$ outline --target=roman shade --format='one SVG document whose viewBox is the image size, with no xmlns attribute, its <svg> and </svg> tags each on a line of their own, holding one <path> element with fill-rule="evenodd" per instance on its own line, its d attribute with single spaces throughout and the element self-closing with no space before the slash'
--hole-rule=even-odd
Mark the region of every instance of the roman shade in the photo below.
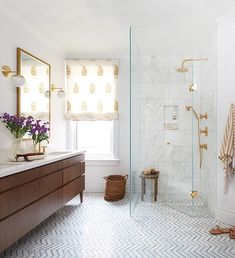
<svg viewBox="0 0 235 258">
<path fill-rule="evenodd" d="M 118 118 L 117 84 L 119 69 L 117 60 L 66 60 L 66 96 L 67 103 L 65 116 L 67 120 L 79 121 L 113 120 Z"/>
</svg>

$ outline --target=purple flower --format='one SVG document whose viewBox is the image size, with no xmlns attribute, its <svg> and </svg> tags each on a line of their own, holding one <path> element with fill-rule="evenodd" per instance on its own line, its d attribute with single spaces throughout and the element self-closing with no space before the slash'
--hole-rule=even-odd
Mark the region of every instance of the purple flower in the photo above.
<svg viewBox="0 0 235 258">
<path fill-rule="evenodd" d="M 40 120 L 36 120 L 31 123 L 30 135 L 31 135 L 34 142 L 34 143 L 38 143 L 44 140 L 48 141 L 49 138 L 48 134 L 49 130 L 49 124 L 47 122 L 43 122 Z"/>
<path fill-rule="evenodd" d="M 31 126 L 31 123 L 33 118 L 31 117 L 26 118 L 22 116 L 13 115 L 7 114 L 9 113 L 4 113 L 0 118 L 5 125 L 8 130 L 17 138 L 22 138 L 29 130 Z"/>
</svg>

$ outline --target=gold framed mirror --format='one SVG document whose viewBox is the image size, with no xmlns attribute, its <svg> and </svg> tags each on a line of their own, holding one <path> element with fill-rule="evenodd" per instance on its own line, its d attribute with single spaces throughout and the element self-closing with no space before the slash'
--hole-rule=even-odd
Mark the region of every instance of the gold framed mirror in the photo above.
<svg viewBox="0 0 235 258">
<path fill-rule="evenodd" d="M 20 48 L 17 48 L 17 74 L 20 74 L 25 77 L 25 84 L 21 88 L 17 87 L 17 115 L 25 116 L 26 117 L 31 116 L 35 119 L 41 120 L 45 122 L 50 122 L 51 110 L 51 100 L 50 96 L 51 88 L 50 89 L 51 81 L 51 66 L 46 62 L 26 51 Z"/>
</svg>

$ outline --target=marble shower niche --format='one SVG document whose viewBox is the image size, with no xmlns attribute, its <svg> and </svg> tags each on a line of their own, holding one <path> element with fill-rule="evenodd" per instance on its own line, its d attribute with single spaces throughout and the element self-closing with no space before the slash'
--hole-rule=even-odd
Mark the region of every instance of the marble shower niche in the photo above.
<svg viewBox="0 0 235 258">
<path fill-rule="evenodd" d="M 164 129 L 167 130 L 178 130 L 178 105 L 164 105 Z"/>
</svg>

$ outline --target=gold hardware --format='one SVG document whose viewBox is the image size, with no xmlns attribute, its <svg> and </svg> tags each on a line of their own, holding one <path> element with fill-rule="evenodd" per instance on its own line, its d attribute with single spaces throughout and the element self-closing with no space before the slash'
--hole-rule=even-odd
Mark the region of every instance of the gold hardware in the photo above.
<svg viewBox="0 0 235 258">
<path fill-rule="evenodd" d="M 197 85 L 196 84 L 192 84 L 190 85 L 189 86 L 189 90 L 190 92 L 197 91 Z"/>
<path fill-rule="evenodd" d="M 179 68 L 175 71 L 182 73 L 188 72 L 188 68 L 184 67 L 184 65 L 186 62 L 201 61 L 207 61 L 207 58 L 193 58 L 189 59 L 184 59 L 180 68 Z"/>
<path fill-rule="evenodd" d="M 53 83 L 51 86 L 51 92 L 53 92 L 57 90 L 58 90 L 57 93 L 58 97 L 64 97 L 65 93 L 63 89 L 60 87 L 56 87 L 55 83 L 54 85 Z M 45 97 L 49 97 L 50 95 L 50 91 L 45 91 Z"/>
<path fill-rule="evenodd" d="M 200 119 L 208 119 L 208 114 L 206 112 L 203 116 L 203 114 L 200 114 Z"/>
<path fill-rule="evenodd" d="M 201 129 L 200 132 L 201 134 L 205 134 L 205 136 L 208 136 L 208 127 L 206 125 L 205 129 Z"/>
<path fill-rule="evenodd" d="M 208 135 L 208 131 L 207 131 L 207 135 L 206 132 L 206 131 L 204 132 L 204 130 L 200 130 L 200 119 L 205 118 L 207 119 L 207 114 L 204 115 L 200 114 L 199 116 L 192 106 L 187 106 L 185 107 L 187 111 L 193 110 L 192 111 L 197 119 L 197 127 L 198 143 L 199 152 L 200 164 L 199 162 L 200 166 L 200 170 L 202 166 L 203 156 L 203 148 L 207 149 L 207 144 L 201 144 L 201 139 L 200 134 L 203 133 L 205 133 L 206 135 L 206 136 Z M 205 130 L 208 129 L 207 130 L 209 129 L 206 127 Z"/>
<path fill-rule="evenodd" d="M 64 89 L 57 87 L 56 87 L 55 83 L 54 85 L 53 83 L 51 86 L 51 91 L 62 90 Z"/>
<path fill-rule="evenodd" d="M 207 144 L 201 144 L 200 147 L 200 149 L 204 149 L 207 150 L 207 146 L 208 148 Z"/>
<path fill-rule="evenodd" d="M 46 151 L 47 146 L 40 146 L 40 151 L 41 153 L 45 153 Z"/>
<path fill-rule="evenodd" d="M 4 77 L 9 77 L 11 73 L 16 73 L 16 71 L 12 71 L 10 67 L 6 65 L 5 65 L 3 66 L 2 67 L 2 73 Z"/>
<path fill-rule="evenodd" d="M 198 121 L 199 119 L 199 117 L 197 113 L 192 106 L 187 106 L 185 107 L 187 111 L 188 111 L 192 110 L 194 114 Z"/>
<path fill-rule="evenodd" d="M 191 198 L 199 197 L 198 196 L 198 191 L 190 191 L 189 194 Z"/>
<path fill-rule="evenodd" d="M 51 86 L 51 91 L 54 91 L 59 90 L 57 91 L 64 94 L 64 90 L 60 87 L 56 87 L 55 83 L 54 85 L 53 83 Z"/>
<path fill-rule="evenodd" d="M 9 76 L 13 73 L 14 75 L 12 76 L 13 84 L 16 87 L 21 87 L 25 84 L 25 80 L 24 76 L 23 76 L 19 74 L 15 71 L 12 71 L 10 67 L 6 65 L 5 65 L 3 66 L 2 67 L 2 73 L 4 77 L 11 77 Z"/>
</svg>

